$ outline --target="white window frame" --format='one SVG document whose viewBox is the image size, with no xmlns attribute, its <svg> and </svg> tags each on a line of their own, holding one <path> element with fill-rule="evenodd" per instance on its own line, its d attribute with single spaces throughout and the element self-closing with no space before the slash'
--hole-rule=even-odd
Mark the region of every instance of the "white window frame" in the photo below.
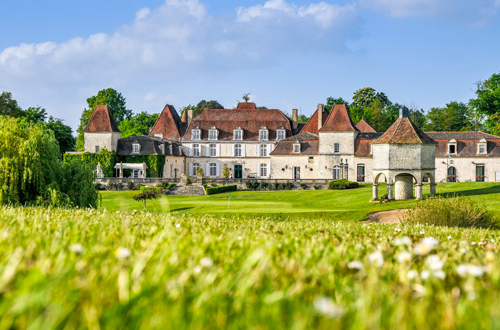
<svg viewBox="0 0 500 330">
<path fill-rule="evenodd" d="M 209 147 L 209 156 L 212 157 L 216 157 L 217 155 L 217 145 L 215 144 L 210 144 Z"/>
<path fill-rule="evenodd" d="M 199 167 L 200 169 L 200 163 L 192 163 L 192 171 L 193 171 L 192 175 L 195 176 L 197 175 L 197 171 Z"/>
<path fill-rule="evenodd" d="M 340 166 L 336 165 L 333 168 L 333 180 L 337 180 L 340 179 Z"/>
<path fill-rule="evenodd" d="M 453 139 L 449 141 L 447 147 L 447 151 L 448 155 L 456 155 L 458 151 L 457 148 L 457 143 L 455 139 Z M 451 147 L 455 148 L 454 149 L 454 152 L 451 152 Z"/>
<path fill-rule="evenodd" d="M 486 146 L 484 144 L 480 144 L 478 147 L 478 154 L 486 154 Z"/>
<path fill-rule="evenodd" d="M 201 130 L 198 128 L 194 128 L 196 129 L 192 129 L 192 140 L 195 141 L 201 140 Z"/>
<path fill-rule="evenodd" d="M 267 177 L 268 175 L 268 164 L 260 164 L 260 177 Z"/>
<path fill-rule="evenodd" d="M 217 164 L 215 163 L 210 163 L 209 166 L 209 176 L 213 177 L 217 176 Z"/>
<path fill-rule="evenodd" d="M 300 143 L 294 143 L 293 146 L 293 153 L 297 153 L 296 154 L 300 153 Z"/>
<path fill-rule="evenodd" d="M 264 128 L 261 128 L 259 131 L 259 141 L 268 141 L 268 129 Z"/>
<path fill-rule="evenodd" d="M 215 129 L 210 129 L 209 132 L 209 139 L 210 141 L 214 141 L 218 140 L 218 131 Z"/>
<path fill-rule="evenodd" d="M 260 151 L 260 157 L 267 157 L 268 155 L 268 146 L 264 144 L 260 144 L 262 145 L 259 145 Z"/>
<path fill-rule="evenodd" d="M 334 154 L 339 154 L 340 152 L 340 144 L 338 143 L 334 143 Z"/>
<path fill-rule="evenodd" d="M 139 143 L 133 143 L 132 146 L 132 153 L 136 154 L 140 153 L 140 148 L 141 150 L 140 146 L 141 147 Z"/>
<path fill-rule="evenodd" d="M 234 147 L 234 157 L 242 157 L 242 145 L 240 144 L 235 144 Z"/>
<path fill-rule="evenodd" d="M 193 144 L 193 148 L 192 146 L 193 152 L 193 157 L 201 157 L 201 151 L 200 144 Z"/>
<path fill-rule="evenodd" d="M 164 145 L 165 144 L 160 144 L 159 147 L 161 154 L 165 154 Z"/>
<path fill-rule="evenodd" d="M 487 154 L 487 141 L 485 139 L 481 139 L 478 143 L 477 152 L 477 154 Z M 482 149 L 484 150 L 481 150 Z"/>
<path fill-rule="evenodd" d="M 170 177 L 173 178 L 174 176 L 174 164 L 170 164 Z"/>
<path fill-rule="evenodd" d="M 282 129 L 278 129 L 277 132 L 277 139 L 276 139 L 278 142 L 286 138 L 286 130 Z"/>
<path fill-rule="evenodd" d="M 239 141 L 243 140 L 243 130 L 239 128 L 238 128 L 233 131 L 233 139 L 237 141 Z"/>
</svg>

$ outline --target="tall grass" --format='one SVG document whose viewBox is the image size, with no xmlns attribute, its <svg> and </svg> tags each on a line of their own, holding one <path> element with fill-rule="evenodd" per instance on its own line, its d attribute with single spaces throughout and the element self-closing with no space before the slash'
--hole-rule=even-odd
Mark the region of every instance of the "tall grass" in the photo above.
<svg viewBox="0 0 500 330">
<path fill-rule="evenodd" d="M 405 224 L 427 224 L 441 226 L 471 228 L 486 228 L 499 229 L 500 225 L 499 220 L 483 205 L 471 200 L 470 198 L 459 196 L 450 197 L 448 198 L 440 196 L 434 198 L 430 198 L 419 202 L 413 207 L 402 217 L 401 222 Z"/>
</svg>

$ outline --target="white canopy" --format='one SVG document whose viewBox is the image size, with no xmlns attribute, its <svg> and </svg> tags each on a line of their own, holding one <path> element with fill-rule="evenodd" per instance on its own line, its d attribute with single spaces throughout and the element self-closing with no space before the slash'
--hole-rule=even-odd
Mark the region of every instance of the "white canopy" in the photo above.
<svg viewBox="0 0 500 330">
<path fill-rule="evenodd" d="M 122 163 L 123 169 L 142 170 L 143 170 L 143 163 Z M 120 169 L 120 163 L 119 163 L 114 166 L 115 169 Z"/>
</svg>

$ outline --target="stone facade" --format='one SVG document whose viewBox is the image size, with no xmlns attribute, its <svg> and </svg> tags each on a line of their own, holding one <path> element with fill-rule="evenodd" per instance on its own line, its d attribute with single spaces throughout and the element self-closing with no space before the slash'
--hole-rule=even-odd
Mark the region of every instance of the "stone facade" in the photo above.
<svg viewBox="0 0 500 330">
<path fill-rule="evenodd" d="M 84 132 L 84 152 L 88 152 L 93 153 L 98 152 L 101 150 L 105 149 L 109 151 L 117 151 L 118 140 L 120 139 L 120 132 Z"/>
</svg>

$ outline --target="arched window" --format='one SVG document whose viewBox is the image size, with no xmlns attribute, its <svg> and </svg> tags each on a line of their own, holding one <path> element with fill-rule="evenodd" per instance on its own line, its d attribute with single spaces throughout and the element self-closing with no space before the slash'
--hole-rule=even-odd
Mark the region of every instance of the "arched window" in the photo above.
<svg viewBox="0 0 500 330">
<path fill-rule="evenodd" d="M 449 167 L 448 169 L 447 182 L 456 182 L 456 168 L 454 167 Z"/>
<path fill-rule="evenodd" d="M 333 172 L 333 180 L 336 180 L 340 178 L 340 167 L 336 165 L 335 167 L 334 165 Z"/>
</svg>

